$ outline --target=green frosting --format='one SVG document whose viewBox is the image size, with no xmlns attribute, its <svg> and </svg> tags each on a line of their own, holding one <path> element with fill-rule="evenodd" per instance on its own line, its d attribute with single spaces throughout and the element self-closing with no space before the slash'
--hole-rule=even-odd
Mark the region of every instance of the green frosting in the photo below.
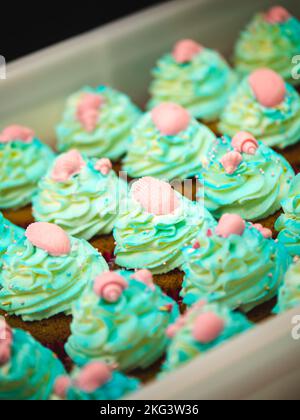
<svg viewBox="0 0 300 420">
<path fill-rule="evenodd" d="M 111 364 L 117 363 L 121 371 L 129 371 L 138 368 L 144 369 L 150 366 L 163 355 L 168 343 L 168 339 L 165 332 L 169 325 L 174 322 L 179 314 L 179 310 L 177 304 L 163 293 L 157 285 L 152 289 L 141 282 L 132 279 L 133 272 L 122 271 L 118 273 L 128 282 L 129 287 L 124 290 L 119 300 L 115 303 L 108 303 L 94 293 L 92 283 L 88 286 L 79 300 L 73 306 L 73 321 L 71 327 L 72 334 L 66 345 L 67 353 L 75 363 L 81 366 L 93 361 L 99 360 Z M 170 304 L 172 309 L 168 310 Z"/>
<path fill-rule="evenodd" d="M 33 213 L 36 221 L 53 223 L 58 225 L 71 235 L 88 240 L 98 234 L 108 234 L 112 232 L 114 224 L 119 212 L 119 204 L 127 197 L 127 185 L 123 180 L 119 179 L 113 170 L 107 175 L 103 175 L 94 168 L 96 161 L 95 159 L 90 160 L 86 159 L 86 166 L 81 170 L 80 174 L 75 175 L 65 182 L 56 182 L 51 178 L 52 170 L 40 181 L 38 194 L 33 198 Z"/>
<path fill-rule="evenodd" d="M 73 302 L 80 297 L 88 282 L 98 274 L 108 270 L 108 266 L 102 257 L 87 241 L 71 238 L 71 251 L 69 255 L 57 257 L 50 256 L 47 252 L 34 246 L 26 239 L 21 240 L 16 244 L 9 247 L 3 259 L 3 270 L 0 275 L 0 283 L 2 287 L 0 291 L 0 308 L 9 314 L 20 316 L 25 321 L 36 321 L 49 318 L 60 313 L 70 314 Z"/>
<path fill-rule="evenodd" d="M 181 295 L 188 306 L 202 299 L 212 302 L 225 304 L 232 309 L 241 308 L 244 312 L 248 312 L 257 306 L 272 299 L 276 295 L 291 261 L 290 257 L 283 246 L 271 239 L 267 239 L 256 229 L 249 224 L 241 236 L 232 235 L 228 238 L 222 238 L 212 231 L 212 236 L 206 235 L 199 235 L 198 240 L 200 245 L 199 249 L 186 248 L 184 252 L 185 260 L 184 270 L 185 276 Z"/>
<path fill-rule="evenodd" d="M 0 208 L 5 209 L 16 209 L 24 207 L 31 202 L 33 196 L 37 189 L 37 185 L 54 158 L 54 154 L 49 147 L 41 143 L 38 139 L 34 139 L 31 143 L 26 143 L 18 140 L 6 143 L 0 143 L 0 160 L 1 164 L 0 179 Z"/>
<path fill-rule="evenodd" d="M 89 87 L 85 87 L 73 95 L 68 99 L 62 123 L 57 127 L 58 147 L 59 151 L 62 152 L 75 148 L 87 155 L 93 157 L 99 157 L 104 156 L 113 160 L 117 160 L 127 151 L 130 132 L 132 127 L 140 116 L 141 112 L 130 100 L 128 96 L 105 86 L 101 86 L 95 89 Z M 104 97 L 104 104 L 99 111 L 99 119 L 96 128 L 93 132 L 87 132 L 76 118 L 77 107 L 81 98 L 84 93 L 89 93 L 98 94 Z"/>
<path fill-rule="evenodd" d="M 226 213 L 235 213 L 247 220 L 261 220 L 273 214 L 281 208 L 281 201 L 288 193 L 292 179 L 294 178 L 294 171 L 286 160 L 281 156 L 265 145 L 260 143 L 255 155 L 242 153 L 243 161 L 232 175 L 227 174 L 221 162 L 226 153 L 234 150 L 231 144 L 231 139 L 228 136 L 218 139 L 209 152 L 209 161 L 208 166 L 200 173 L 203 179 L 204 185 L 205 204 L 208 209 L 215 217 L 219 218 Z"/>
<path fill-rule="evenodd" d="M 20 239 L 24 236 L 24 231 L 21 227 L 16 226 L 4 218 L 1 212 L 0 213 L 0 270 L 1 268 L 2 258 L 5 253 L 10 245 L 14 243 Z"/>
<path fill-rule="evenodd" d="M 293 57 L 299 54 L 300 50 L 300 21 L 293 17 L 284 22 L 276 24 L 271 24 L 266 21 L 263 14 L 257 14 L 242 33 L 236 45 L 235 52 L 235 61 L 236 69 L 240 75 L 244 76 L 259 68 L 265 67 L 270 68 L 280 74 L 283 78 L 292 83 L 300 82 L 292 78 L 292 72 L 294 65 L 292 62 Z"/>
<path fill-rule="evenodd" d="M 232 312 L 227 306 L 223 306 L 215 303 L 208 303 L 203 306 L 199 305 L 196 305 L 189 310 L 182 318 L 182 326 L 178 331 L 172 341 L 168 349 L 166 361 L 163 367 L 164 372 L 172 371 L 189 362 L 195 358 L 215 348 L 220 346 L 232 338 L 252 328 L 252 325 L 245 316 L 239 313 Z M 223 320 L 224 324 L 224 329 L 216 339 L 208 343 L 201 343 L 196 340 L 193 335 L 196 320 L 202 315 L 207 313 L 213 313 Z"/>
<path fill-rule="evenodd" d="M 284 244 L 291 256 L 300 256 L 300 174 L 295 177 L 292 183 L 288 196 L 284 199 L 282 203 L 282 207 L 284 211 L 284 214 L 280 216 L 275 225 L 276 230 L 280 232 L 278 237 L 280 242 Z"/>
<path fill-rule="evenodd" d="M 152 98 L 149 104 L 149 108 L 153 108 L 160 103 L 167 102 L 174 102 L 179 104 L 188 110 L 196 118 L 208 121 L 216 121 L 227 103 L 228 97 L 236 86 L 237 80 L 235 74 L 221 55 L 217 52 L 210 49 L 203 49 L 201 53 L 196 55 L 191 62 L 182 64 L 177 63 L 172 54 L 168 54 L 162 57 L 158 62 L 156 67 L 153 72 L 154 80 L 150 88 Z"/>
<path fill-rule="evenodd" d="M 291 266 L 285 277 L 284 283 L 280 289 L 279 294 L 277 307 L 275 309 L 275 313 L 279 314 L 295 308 L 300 306 L 300 262 L 298 259 L 297 262 Z"/>
<path fill-rule="evenodd" d="M 283 149 L 296 143 L 300 140 L 300 98 L 298 92 L 290 85 L 286 84 L 287 93 L 284 101 L 279 105 L 274 108 L 269 108 L 265 107 L 258 102 L 246 77 L 241 83 L 236 91 L 231 97 L 221 117 L 221 121 L 219 125 L 219 132 L 232 136 L 241 131 L 247 131 L 254 135 L 257 139 L 263 141 L 266 145 L 271 147 L 275 146 L 281 149 Z"/>
<path fill-rule="evenodd" d="M 142 118 L 133 131 L 131 142 L 128 153 L 124 161 L 124 169 L 131 177 L 136 178 L 146 176 L 151 176 L 170 181 L 176 179 L 185 179 L 196 175 L 200 170 L 207 153 L 215 137 L 212 131 L 195 120 L 191 120 L 190 124 L 186 130 L 174 136 L 162 135 L 153 122 L 150 112 Z"/>
<path fill-rule="evenodd" d="M 48 400 L 51 395 L 55 381 L 60 376 L 66 373 L 61 363 L 53 353 L 44 347 L 34 339 L 31 335 L 24 331 L 17 329 L 13 331 L 13 341 L 11 351 L 11 357 L 9 362 L 0 367 L 0 400 Z"/>
</svg>

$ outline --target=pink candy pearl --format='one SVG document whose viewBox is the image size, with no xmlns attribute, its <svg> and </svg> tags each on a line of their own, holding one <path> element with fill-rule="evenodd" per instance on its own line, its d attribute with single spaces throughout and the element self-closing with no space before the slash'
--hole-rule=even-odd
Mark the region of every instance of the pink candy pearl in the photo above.
<svg viewBox="0 0 300 420">
<path fill-rule="evenodd" d="M 193 330 L 193 336 L 196 341 L 203 344 L 208 344 L 216 340 L 220 335 L 223 331 L 225 327 L 225 323 L 222 319 L 212 312 L 207 312 L 209 313 L 204 313 L 198 316 L 195 323 Z"/>
<path fill-rule="evenodd" d="M 233 214 L 226 214 L 222 216 L 216 229 L 216 234 L 224 238 L 227 238 L 234 234 L 234 235 L 238 235 L 241 236 L 244 232 L 246 227 L 246 223 L 245 222 L 239 215 Z"/>
<path fill-rule="evenodd" d="M 160 132 L 164 135 L 170 136 L 178 134 L 186 130 L 189 125 L 191 118 L 189 114 L 185 109 L 178 105 L 173 103 L 164 103 L 153 109 L 152 114 L 152 119 L 155 125 Z"/>
<path fill-rule="evenodd" d="M 254 71 L 249 77 L 249 83 L 258 102 L 263 106 L 269 108 L 274 108 L 279 105 L 285 100 L 286 92 L 286 86 L 284 81 L 282 77 L 271 69 L 264 68 Z"/>
<path fill-rule="evenodd" d="M 193 57 L 197 55 L 202 52 L 203 48 L 203 46 L 192 40 L 188 39 L 184 40 L 182 40 L 177 43 L 174 48 L 173 52 L 173 56 L 176 62 L 180 64 L 186 63 L 192 61 Z"/>
</svg>

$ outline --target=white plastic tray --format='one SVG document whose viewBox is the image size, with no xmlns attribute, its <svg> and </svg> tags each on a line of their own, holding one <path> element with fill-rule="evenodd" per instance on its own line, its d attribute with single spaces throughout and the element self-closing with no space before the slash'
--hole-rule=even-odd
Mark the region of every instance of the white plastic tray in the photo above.
<svg viewBox="0 0 300 420">
<path fill-rule="evenodd" d="M 41 137 L 50 144 L 54 144 L 54 126 L 59 120 L 66 96 L 85 84 L 109 84 L 128 93 L 140 104 L 144 104 L 150 79 L 150 70 L 159 56 L 170 48 L 174 42 L 183 37 L 194 37 L 205 45 L 221 50 L 225 55 L 230 56 L 233 44 L 240 30 L 254 13 L 279 1 L 252 0 L 245 2 L 238 0 L 176 0 L 114 23 L 14 62 L 7 67 L 7 80 L 0 80 L 0 116 L 1 126 L 16 123 L 32 126 Z M 252 331 L 205 355 L 161 381 L 154 382 L 130 399 L 224 399 L 281 398 L 300 399 L 300 342 L 292 339 L 292 320 L 295 315 L 300 315 L 300 308 L 260 325 Z M 283 4 L 300 17 L 300 1 L 284 0 Z"/>
</svg>

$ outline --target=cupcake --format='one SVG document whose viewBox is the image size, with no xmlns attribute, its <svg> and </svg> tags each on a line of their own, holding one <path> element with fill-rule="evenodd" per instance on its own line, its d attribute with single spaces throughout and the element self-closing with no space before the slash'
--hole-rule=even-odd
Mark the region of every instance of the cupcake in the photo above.
<svg viewBox="0 0 300 420">
<path fill-rule="evenodd" d="M 151 109 L 164 102 L 174 102 L 181 105 L 188 110 L 193 117 L 208 122 L 215 122 L 219 117 L 227 102 L 228 97 L 236 86 L 237 79 L 233 71 L 226 62 L 224 58 L 216 51 L 204 47 L 192 40 L 182 40 L 175 45 L 173 52 L 165 55 L 159 60 L 156 67 L 153 72 L 153 81 L 150 88 L 151 99 L 148 107 Z"/>
<path fill-rule="evenodd" d="M 211 130 L 190 117 L 189 113 L 179 105 L 169 103 L 165 103 L 157 106 L 153 111 L 144 115 L 133 130 L 131 144 L 123 166 L 124 171 L 128 173 L 130 177 L 135 178 L 150 176 L 169 181 L 177 179 L 182 180 L 192 177 L 197 174 L 200 170 L 215 136 Z"/>
<path fill-rule="evenodd" d="M 140 385 L 139 381 L 136 379 L 128 377 L 120 372 L 113 370 L 111 366 L 100 362 L 93 362 L 81 369 L 77 369 L 69 376 L 62 376 L 56 380 L 54 391 L 54 399 L 66 400 L 73 401 L 71 400 L 101 401 L 118 400 L 126 396 L 127 394 L 132 393 L 138 390 Z"/>
<path fill-rule="evenodd" d="M 65 371 L 61 363 L 54 354 L 32 338 L 30 334 L 18 329 L 11 330 L 5 322 L 0 322 L 0 400 L 47 400 L 50 398 L 54 384 L 57 378 L 63 375 Z"/>
<path fill-rule="evenodd" d="M 279 218 L 276 222 L 275 227 L 279 234 L 278 238 L 281 243 L 286 247 L 288 251 L 291 256 L 300 256 L 300 174 L 298 174 L 293 181 L 289 192 L 288 196 L 283 200 L 282 205 L 284 212 Z"/>
<path fill-rule="evenodd" d="M 141 114 L 140 110 L 136 107 L 126 95 L 106 86 L 101 86 L 95 89 L 89 87 L 85 87 L 70 97 L 67 102 L 63 120 L 57 128 L 58 148 L 59 152 L 64 152 L 74 148 L 91 157 L 98 157 L 105 156 L 113 161 L 117 160 L 126 153 L 131 129 Z"/>
<path fill-rule="evenodd" d="M 167 329 L 167 334 L 172 340 L 167 352 L 166 362 L 163 367 L 164 372 L 172 371 L 215 348 L 220 346 L 234 337 L 241 334 L 250 329 L 252 325 L 245 316 L 239 313 L 232 312 L 227 306 L 220 305 L 216 303 L 208 303 L 202 301 L 197 303 L 192 307 L 172 325 Z"/>
<path fill-rule="evenodd" d="M 240 309 L 246 313 L 260 305 L 271 300 L 276 295 L 291 261 L 289 256 L 283 245 L 271 239 L 272 232 L 259 225 L 246 224 L 240 216 L 232 214 L 227 214 L 222 217 L 216 229 L 209 229 L 206 234 L 200 234 L 193 247 L 186 248 L 184 252 L 185 262 L 183 268 L 185 275 L 181 294 L 184 299 L 184 303 L 190 306 L 196 302 L 204 299 L 210 302 L 215 302 L 227 305 L 231 309 Z"/>
<path fill-rule="evenodd" d="M 276 307 L 274 312 L 278 314 L 291 310 L 295 308 L 300 307 L 300 262 L 299 258 L 295 258 L 295 263 L 291 266 L 286 275 L 282 286 L 279 291 L 278 304 Z"/>
<path fill-rule="evenodd" d="M 37 221 L 53 223 L 61 227 L 70 235 L 87 240 L 97 235 L 106 235 L 111 234 L 119 211 L 119 205 L 127 196 L 127 185 L 124 180 L 119 179 L 113 169 L 109 159 L 84 159 L 78 151 L 72 150 L 58 157 L 53 166 L 39 184 L 39 190 L 33 201 L 33 214 Z"/>
<path fill-rule="evenodd" d="M 143 270 L 135 273 L 128 271 L 108 272 L 97 277 L 94 283 L 90 283 L 81 297 L 73 306 L 73 321 L 71 327 L 72 333 L 66 345 L 66 352 L 76 364 L 81 366 L 94 361 L 101 361 L 114 365 L 115 363 L 120 371 L 131 371 L 138 368 L 145 369 L 161 358 L 168 344 L 168 340 L 165 332 L 169 325 L 174 322 L 179 314 L 178 306 L 174 301 L 163 294 L 160 288 L 154 285 L 150 272 Z"/>
<path fill-rule="evenodd" d="M 300 21 L 294 17 L 284 8 L 280 6 L 276 6 L 263 13 L 256 14 L 253 19 L 245 29 L 239 38 L 235 48 L 235 55 L 234 59 L 236 70 L 241 76 L 245 76 L 255 70 L 262 67 L 267 67 L 273 70 L 279 74 L 286 80 L 291 83 L 299 83 L 299 79 L 293 78 L 293 57 L 299 54 L 300 50 Z"/>
<path fill-rule="evenodd" d="M 268 146 L 283 149 L 297 144 L 300 139 L 300 97 L 295 88 L 285 82 L 278 74 L 271 70 L 266 68 L 257 70 L 250 75 L 243 79 L 236 91 L 231 97 L 221 117 L 219 128 L 220 132 L 231 136 L 235 135 L 238 131 L 244 130 L 249 132 Z M 293 164 L 295 159 L 299 160 L 299 151 L 291 162 Z"/>
<path fill-rule="evenodd" d="M 23 229 L 18 227 L 11 223 L 3 217 L 2 213 L 0 211 L 0 270 L 1 272 L 2 258 L 6 252 L 8 247 L 16 242 L 24 236 L 24 231 Z"/>
<path fill-rule="evenodd" d="M 227 136 L 218 139 L 212 147 L 209 153 L 208 165 L 201 173 L 201 179 L 204 185 L 205 206 L 219 219 L 224 213 L 236 213 L 246 220 L 255 221 L 261 220 L 273 215 L 281 208 L 281 202 L 287 195 L 295 172 L 284 158 L 262 143 L 257 141 L 249 132 L 239 132 L 232 139 Z M 199 194 L 203 194 L 201 188 Z"/>
</svg>

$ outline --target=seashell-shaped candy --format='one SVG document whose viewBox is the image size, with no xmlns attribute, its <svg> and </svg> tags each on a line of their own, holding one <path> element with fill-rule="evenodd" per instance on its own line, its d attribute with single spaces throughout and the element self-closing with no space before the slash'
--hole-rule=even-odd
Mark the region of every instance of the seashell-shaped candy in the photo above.
<svg viewBox="0 0 300 420">
<path fill-rule="evenodd" d="M 54 389 L 54 394 L 58 397 L 62 399 L 65 399 L 67 395 L 68 390 L 71 386 L 72 385 L 71 380 L 68 376 L 62 376 L 58 378 L 57 378 L 55 382 Z"/>
<path fill-rule="evenodd" d="M 173 56 L 176 62 L 180 64 L 186 63 L 192 61 L 192 60 L 196 54 L 197 55 L 202 52 L 203 48 L 203 46 L 202 46 L 193 40 L 189 39 L 185 39 L 178 42 L 175 46 L 173 52 Z"/>
<path fill-rule="evenodd" d="M 54 167 L 52 171 L 51 178 L 56 182 L 65 182 L 69 180 L 73 176 L 80 173 L 83 168 L 86 164 L 81 155 L 77 150 L 72 150 L 57 158 Z"/>
<path fill-rule="evenodd" d="M 124 290 L 128 288 L 128 284 L 123 278 L 123 277 L 116 273 L 112 272 L 107 272 L 96 278 L 94 286 L 94 292 L 100 297 L 104 300 L 109 303 L 116 303 L 120 298 Z"/>
<path fill-rule="evenodd" d="M 284 7 L 280 6 L 273 6 L 269 11 L 265 13 L 264 17 L 265 21 L 271 24 L 276 24 L 285 22 L 291 18 L 291 15 Z"/>
<path fill-rule="evenodd" d="M 104 104 L 104 99 L 102 96 L 91 93 L 85 93 L 82 97 L 77 107 L 77 111 L 76 115 L 77 119 L 81 124 L 87 132 L 93 132 L 96 128 L 100 112 L 100 107 Z"/>
<path fill-rule="evenodd" d="M 153 280 L 153 276 L 151 272 L 148 270 L 144 269 L 138 271 L 134 274 L 132 275 L 132 279 L 134 279 L 138 281 L 143 283 L 151 289 L 154 290 L 155 288 L 155 286 Z"/>
<path fill-rule="evenodd" d="M 0 366 L 2 366 L 6 364 L 10 359 L 11 355 L 11 348 L 13 337 L 12 331 L 11 329 L 5 321 L 0 321 Z"/>
<path fill-rule="evenodd" d="M 247 132 L 243 131 L 241 131 L 234 136 L 232 140 L 232 145 L 236 152 L 249 154 L 254 156 L 259 146 L 258 142 L 254 137 L 254 136 Z"/>
<path fill-rule="evenodd" d="M 6 143 L 17 140 L 22 141 L 25 143 L 29 143 L 33 141 L 35 134 L 33 130 L 29 128 L 22 126 L 17 125 L 13 125 L 4 129 L 0 135 L 0 143 Z"/>
<path fill-rule="evenodd" d="M 99 362 L 95 362 L 87 365 L 83 368 L 77 377 L 75 381 L 75 386 L 81 390 L 85 392 L 90 393 L 95 391 L 110 380 L 112 376 L 112 371 L 111 367 L 103 363 Z"/>
<path fill-rule="evenodd" d="M 284 81 L 282 77 L 278 74 L 272 70 L 267 68 L 255 70 L 249 77 L 249 83 L 258 102 L 263 106 L 269 108 L 274 108 L 279 105 L 284 101 L 286 94 L 286 86 Z"/>
<path fill-rule="evenodd" d="M 50 255 L 56 257 L 68 255 L 71 251 L 71 243 L 69 237 L 65 231 L 57 225 L 49 223 L 43 222 L 38 222 L 30 225 L 26 230 L 25 235 L 29 241 L 32 245 L 45 251 Z"/>
<path fill-rule="evenodd" d="M 112 163 L 109 159 L 105 158 L 103 158 L 97 161 L 94 168 L 98 171 L 103 175 L 106 176 L 111 172 L 112 168 L 113 168 Z"/>
<path fill-rule="evenodd" d="M 233 214 L 226 214 L 221 217 L 221 218 L 216 229 L 216 234 L 224 238 L 227 238 L 232 235 L 237 235 L 241 236 L 244 232 L 246 227 L 246 223 L 245 222 L 239 215 Z"/>
<path fill-rule="evenodd" d="M 263 225 L 259 224 L 253 224 L 253 227 L 259 231 L 266 239 L 271 239 L 273 237 L 273 233 L 272 230 L 269 229 L 264 227 Z"/>
<path fill-rule="evenodd" d="M 243 160 L 243 159 L 242 155 L 238 152 L 233 152 L 235 151 L 231 152 L 230 152 L 224 155 L 220 162 L 224 168 L 227 174 L 231 175 L 236 171 Z"/>
<path fill-rule="evenodd" d="M 193 330 L 193 336 L 196 341 L 203 344 L 207 344 L 212 342 L 218 338 L 225 328 L 225 324 L 222 318 L 218 317 L 215 313 L 211 312 L 207 312 L 202 314 L 196 319 Z"/>
<path fill-rule="evenodd" d="M 188 112 L 184 108 L 179 105 L 172 103 L 162 103 L 152 110 L 152 119 L 154 123 L 157 128 L 163 135 L 170 136 L 178 134 L 186 130 L 190 122 L 191 117 Z"/>
</svg>

